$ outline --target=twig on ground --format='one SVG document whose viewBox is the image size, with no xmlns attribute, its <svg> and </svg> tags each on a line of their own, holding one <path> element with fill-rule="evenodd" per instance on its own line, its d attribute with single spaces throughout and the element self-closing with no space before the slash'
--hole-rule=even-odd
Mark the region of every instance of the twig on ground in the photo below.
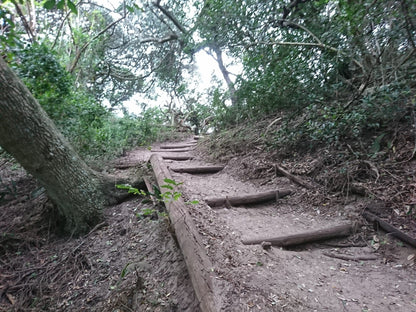
<svg viewBox="0 0 416 312">
<path fill-rule="evenodd" d="M 357 262 L 362 261 L 366 261 L 377 260 L 378 258 L 378 257 L 374 255 L 370 255 L 352 256 L 346 255 L 336 254 L 325 252 L 322 254 L 328 257 L 335 258 L 347 261 L 355 261 Z"/>
</svg>

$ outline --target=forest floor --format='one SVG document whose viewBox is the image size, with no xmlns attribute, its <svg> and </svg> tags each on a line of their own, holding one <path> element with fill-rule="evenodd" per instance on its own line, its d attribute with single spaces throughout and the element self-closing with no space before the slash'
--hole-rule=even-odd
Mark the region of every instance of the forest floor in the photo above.
<svg viewBox="0 0 416 312">
<path fill-rule="evenodd" d="M 329 187 L 320 182 L 326 180 L 312 172 L 326 172 L 327 177 L 337 170 L 325 162 L 326 153 L 302 156 L 279 164 L 313 186 L 310 190 L 300 186 L 276 172 L 277 157 L 253 141 L 232 149 L 225 139 L 200 140 L 194 150 L 187 152 L 193 156 L 193 160 L 179 161 L 166 160 L 167 166 L 223 165 L 224 169 L 218 173 L 197 175 L 171 172 L 174 180 L 179 183 L 184 200 L 199 200 L 197 204 L 189 205 L 189 212 L 202 239 L 206 253 L 213 265 L 211 269 L 217 282 L 215 291 L 221 299 L 219 311 L 416 311 L 415 249 L 374 227 L 361 216 L 366 207 L 411 236 L 416 237 L 416 221 L 377 198 L 355 194 L 346 196 L 341 192 L 329 191 Z M 1 233 L 0 258 L 0 311 L 199 311 L 198 301 L 191 284 L 186 265 L 162 205 L 137 197 L 106 210 L 106 219 L 82 238 L 61 237 L 52 230 L 54 221 L 51 217 L 49 204 L 42 188 L 15 163 L 7 158 L 0 161 L 0 229 Z M 264 249 L 261 245 L 243 245 L 242 240 L 251 238 L 287 235 L 348 222 L 359 224 L 353 234 L 345 238 L 312 243 L 290 248 L 273 247 Z M 289 188 L 293 193 L 289 196 L 265 204 L 211 208 L 204 202 L 207 197 L 242 195 Z M 155 183 L 147 162 L 152 152 L 145 148 L 139 148 L 108 164 L 105 171 L 118 176 L 148 175 L 150 180 Z M 151 147 L 159 150 L 160 143 Z M 375 171 L 369 166 L 365 172 Z M 414 184 L 414 176 L 408 183 Z"/>
</svg>

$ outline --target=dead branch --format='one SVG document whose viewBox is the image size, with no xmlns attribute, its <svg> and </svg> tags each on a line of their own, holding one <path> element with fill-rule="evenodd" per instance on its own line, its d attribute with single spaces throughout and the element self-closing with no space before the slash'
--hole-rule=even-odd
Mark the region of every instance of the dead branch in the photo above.
<svg viewBox="0 0 416 312">
<path fill-rule="evenodd" d="M 362 215 L 368 222 L 373 223 L 376 228 L 376 229 L 381 228 L 388 233 L 392 234 L 392 235 L 406 243 L 414 247 L 416 247 L 416 240 L 390 224 L 384 221 L 380 218 L 373 214 L 367 211 L 364 211 Z"/>
<path fill-rule="evenodd" d="M 153 188 L 151 184 L 150 183 L 150 182 L 147 177 L 143 177 L 143 182 L 144 180 L 147 189 L 149 193 L 153 192 Z M 149 194 L 153 204 L 155 206 L 157 205 L 157 201 L 155 197 L 151 194 Z"/>
<path fill-rule="evenodd" d="M 276 170 L 288 178 L 295 183 L 305 188 L 309 189 L 313 189 L 314 187 L 308 182 L 307 182 L 300 178 L 292 174 L 281 167 L 277 164 L 274 165 L 274 166 Z"/>
<path fill-rule="evenodd" d="M 368 255 L 354 256 L 346 255 L 336 254 L 325 252 L 322 254 L 328 257 L 335 258 L 347 261 L 355 261 L 357 262 L 362 261 L 366 261 L 377 260 L 378 258 L 377 256 L 373 255 Z"/>
</svg>

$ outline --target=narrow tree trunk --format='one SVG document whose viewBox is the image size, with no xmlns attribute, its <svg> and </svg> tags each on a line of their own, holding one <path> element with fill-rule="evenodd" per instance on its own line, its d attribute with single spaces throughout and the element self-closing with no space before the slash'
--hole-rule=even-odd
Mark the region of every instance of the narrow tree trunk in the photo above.
<svg viewBox="0 0 416 312">
<path fill-rule="evenodd" d="M 233 83 L 230 78 L 229 73 L 224 64 L 222 56 L 222 51 L 217 47 L 211 47 L 211 48 L 215 53 L 216 56 L 215 59 L 217 62 L 224 79 L 227 85 L 228 90 L 230 94 L 230 97 L 232 105 L 235 106 L 238 104 L 238 100 L 236 95 L 236 91 Z"/>
<path fill-rule="evenodd" d="M 84 232 L 91 226 L 95 224 L 101 219 L 103 206 L 108 200 L 105 189 L 109 187 L 109 182 L 85 164 L 62 135 L 30 92 L 0 57 L 0 145 L 9 153 L 31 174 L 43 184 L 50 198 L 56 205 L 60 215 L 64 217 L 66 230 L 76 234 Z"/>
</svg>

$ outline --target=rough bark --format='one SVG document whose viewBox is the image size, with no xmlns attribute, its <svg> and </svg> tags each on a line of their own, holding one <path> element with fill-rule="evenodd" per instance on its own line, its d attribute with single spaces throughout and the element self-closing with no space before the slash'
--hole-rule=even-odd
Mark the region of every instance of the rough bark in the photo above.
<svg viewBox="0 0 416 312">
<path fill-rule="evenodd" d="M 211 270 L 213 266 L 206 254 L 204 246 L 202 242 L 198 231 L 188 211 L 189 209 L 185 204 L 181 197 L 177 200 L 165 200 L 165 204 L 177 239 L 183 254 L 193 286 L 197 297 L 200 302 L 201 311 L 219 311 L 220 301 L 219 296 L 215 290 L 215 277 Z M 150 159 L 157 181 L 160 186 L 165 184 L 164 179 L 172 179 L 168 169 L 164 163 L 160 155 L 153 154 Z"/>
<path fill-rule="evenodd" d="M 260 244 L 263 242 L 268 242 L 275 246 L 285 247 L 294 246 L 302 244 L 314 242 L 339 237 L 344 237 L 349 235 L 354 232 L 355 224 L 346 224 L 344 225 L 340 225 L 329 228 L 321 229 L 295 234 L 277 237 L 267 237 L 251 239 L 244 240 L 242 241 L 244 245 Z"/>
<path fill-rule="evenodd" d="M 105 193 L 110 187 L 114 188 L 114 184 L 89 168 L 80 158 L 61 134 L 30 92 L 0 57 L 0 145 L 18 161 L 26 170 L 43 184 L 50 198 L 56 205 L 60 215 L 64 217 L 66 230 L 75 233 L 87 232 L 88 228 L 99 222 L 102 216 L 102 209 L 108 198 Z"/>
</svg>

